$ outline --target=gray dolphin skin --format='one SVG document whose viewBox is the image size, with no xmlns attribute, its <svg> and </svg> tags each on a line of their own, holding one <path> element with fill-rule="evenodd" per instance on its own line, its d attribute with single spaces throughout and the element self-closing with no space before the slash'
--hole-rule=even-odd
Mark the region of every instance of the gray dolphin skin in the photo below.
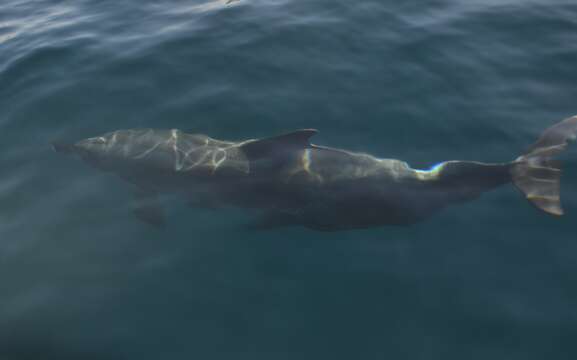
<svg viewBox="0 0 577 360">
<path fill-rule="evenodd" d="M 310 138 L 318 132 L 312 129 L 305 129 L 274 137 L 236 142 L 216 140 L 204 135 L 186 133 L 179 130 L 138 129 L 120 130 L 70 144 L 53 144 L 57 152 L 74 154 L 98 169 L 115 174 L 137 187 L 134 212 L 139 219 L 156 226 L 165 225 L 164 215 L 157 199 L 160 193 L 179 193 L 194 207 L 240 207 L 260 210 L 260 217 L 249 227 L 261 229 L 298 225 L 316 230 L 333 231 L 392 225 L 409 225 L 424 220 L 447 206 L 466 202 L 504 184 L 513 183 L 534 206 L 548 214 L 563 215 L 560 200 L 560 167 L 554 157 L 564 150 L 569 140 L 574 140 L 577 132 L 577 116 L 564 120 L 544 131 L 540 138 L 522 155 L 513 161 L 502 163 L 487 163 L 468 161 L 445 161 L 428 170 L 418 170 L 399 160 L 378 158 L 370 155 L 310 144 Z"/>
</svg>

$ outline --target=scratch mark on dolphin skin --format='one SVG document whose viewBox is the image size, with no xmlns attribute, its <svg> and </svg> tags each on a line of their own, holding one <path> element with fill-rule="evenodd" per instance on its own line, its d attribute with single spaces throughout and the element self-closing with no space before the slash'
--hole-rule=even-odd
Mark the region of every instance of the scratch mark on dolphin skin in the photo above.
<svg viewBox="0 0 577 360">
<path fill-rule="evenodd" d="M 192 165 L 188 168 L 190 169 L 194 168 L 200 165 L 208 158 L 209 154 L 208 152 L 205 152 L 203 156 L 199 158 L 196 162 L 192 163 Z"/>
<path fill-rule="evenodd" d="M 145 157 L 152 152 L 158 148 L 161 144 L 162 143 L 155 143 L 151 148 L 146 150 L 139 154 L 133 157 L 136 159 L 140 159 Z"/>
<path fill-rule="evenodd" d="M 292 178 L 300 173 L 306 173 L 309 177 L 313 179 L 319 183 L 325 182 L 322 176 L 310 168 L 312 163 L 310 155 L 310 149 L 305 149 L 302 153 L 294 167 L 289 171 L 287 176 L 285 180 L 287 183 L 291 181 Z"/>
<path fill-rule="evenodd" d="M 414 170 L 415 174 L 416 174 L 418 179 L 421 180 L 433 180 L 437 178 L 441 172 L 441 171 L 445 164 L 445 162 L 441 162 L 433 166 L 428 170 Z"/>
<path fill-rule="evenodd" d="M 213 175 L 219 167 L 226 159 L 227 158 L 225 150 L 221 149 L 216 149 L 218 150 L 214 151 L 212 159 L 212 163 L 213 167 L 212 171 Z M 220 159 L 217 160 L 217 158 L 219 154 L 222 155 Z"/>
<path fill-rule="evenodd" d="M 200 135 L 192 135 L 184 133 L 177 129 L 172 129 L 160 132 L 162 136 L 151 129 L 133 130 L 123 130 L 111 133 L 104 137 L 92 139 L 101 141 L 106 145 L 103 149 L 109 156 L 134 160 L 147 159 L 156 164 L 169 162 L 169 166 L 175 173 L 199 171 L 213 173 L 224 168 L 230 168 L 247 175 L 250 171 L 248 162 L 241 149 L 242 143 L 219 141 Z"/>
<path fill-rule="evenodd" d="M 106 147 L 106 150 L 109 151 L 116 145 L 117 139 L 117 132 L 113 133 L 111 138 Z"/>
<path fill-rule="evenodd" d="M 311 153 L 309 149 L 305 149 L 307 150 L 304 150 L 303 155 L 301 159 L 303 168 L 305 172 L 306 172 L 314 178 L 320 183 L 324 181 L 322 176 L 311 169 L 311 156 L 310 158 Z"/>
<path fill-rule="evenodd" d="M 174 161 L 175 161 L 174 165 L 175 171 L 179 172 L 182 168 L 182 164 L 180 155 L 178 147 L 178 137 L 177 130 L 173 128 L 170 132 L 170 136 L 168 140 L 168 143 L 172 148 L 174 156 Z"/>
</svg>

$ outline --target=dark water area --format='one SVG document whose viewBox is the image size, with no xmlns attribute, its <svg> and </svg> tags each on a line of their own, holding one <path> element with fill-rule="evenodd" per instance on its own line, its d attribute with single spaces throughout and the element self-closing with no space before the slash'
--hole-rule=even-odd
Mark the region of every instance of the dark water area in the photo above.
<svg viewBox="0 0 577 360">
<path fill-rule="evenodd" d="M 2 0 L 0 6 L 0 360 L 53 359 L 576 359 L 577 326 L 577 146 L 570 147 L 563 157 L 562 199 L 567 216 L 549 217 L 533 209 L 511 185 L 413 226 L 326 233 L 294 227 L 264 232 L 241 231 L 251 215 L 242 211 L 191 209 L 179 201 L 171 201 L 168 229 L 160 231 L 134 220 L 129 208 L 133 188 L 115 177 L 94 170 L 79 161 L 50 151 L 52 140 L 78 139 L 121 128 L 176 128 L 231 140 L 268 136 L 300 128 L 319 128 L 313 142 L 407 160 L 412 166 L 425 168 L 444 160 L 508 161 L 515 158 L 548 126 L 577 112 L 577 3 L 568 0 L 440 1 L 243 0 L 226 5 L 224 1 Z"/>
</svg>

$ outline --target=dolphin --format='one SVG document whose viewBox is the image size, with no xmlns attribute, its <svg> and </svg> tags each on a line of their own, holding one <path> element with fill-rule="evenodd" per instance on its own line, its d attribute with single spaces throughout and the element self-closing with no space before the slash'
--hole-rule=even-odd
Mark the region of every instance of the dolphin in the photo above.
<svg viewBox="0 0 577 360">
<path fill-rule="evenodd" d="M 560 164 L 553 158 L 565 149 L 569 141 L 575 139 L 577 132 L 577 115 L 558 123 L 545 130 L 536 142 L 523 154 L 512 161 L 501 163 L 487 163 L 472 161 L 444 161 L 427 170 L 412 169 L 405 161 L 377 157 L 367 154 L 312 144 L 310 140 L 318 131 L 314 129 L 302 129 L 274 137 L 241 141 L 223 141 L 199 134 L 191 134 L 175 129 L 138 129 L 118 130 L 72 143 L 56 143 L 52 145 L 57 152 L 73 154 L 98 169 L 115 174 L 137 187 L 134 214 L 141 220 L 155 226 L 165 226 L 166 220 L 158 199 L 158 194 L 179 193 L 193 206 L 208 207 L 236 207 L 260 210 L 260 216 L 250 227 L 258 229 L 270 229 L 285 226 L 299 226 L 322 231 L 337 231 L 391 225 L 410 225 L 426 219 L 448 206 L 471 201 L 486 192 L 509 183 L 513 183 L 536 208 L 555 216 L 563 215 L 560 199 Z"/>
</svg>

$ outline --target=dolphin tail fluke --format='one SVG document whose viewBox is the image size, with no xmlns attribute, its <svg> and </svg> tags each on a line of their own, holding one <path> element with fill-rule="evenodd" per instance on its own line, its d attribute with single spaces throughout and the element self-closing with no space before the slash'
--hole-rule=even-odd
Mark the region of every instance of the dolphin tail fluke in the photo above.
<svg viewBox="0 0 577 360">
<path fill-rule="evenodd" d="M 558 216 L 563 215 L 563 211 L 560 199 L 560 181 L 561 173 L 560 162 L 553 158 L 562 152 L 566 147 L 569 141 L 575 139 L 577 134 L 577 116 L 575 116 L 564 120 L 557 124 L 545 130 L 536 142 L 529 148 L 527 152 L 515 160 L 512 170 L 512 176 L 514 184 L 525 196 L 531 203 L 539 209 L 549 214 Z"/>
</svg>

